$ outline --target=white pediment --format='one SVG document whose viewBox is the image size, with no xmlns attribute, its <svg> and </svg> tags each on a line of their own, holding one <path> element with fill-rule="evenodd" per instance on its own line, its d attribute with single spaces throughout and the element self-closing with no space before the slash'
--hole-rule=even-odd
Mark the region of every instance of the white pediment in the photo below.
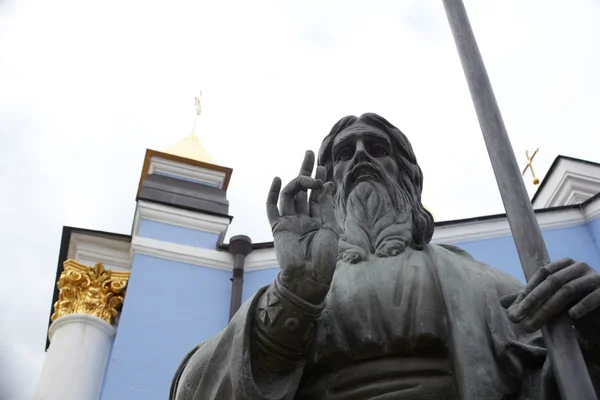
<svg viewBox="0 0 600 400">
<path fill-rule="evenodd" d="M 82 264 L 93 266 L 97 263 L 103 263 L 104 267 L 115 271 L 129 271 L 131 268 L 130 241 L 108 235 L 101 235 L 80 231 L 76 231 L 71 234 L 68 250 L 67 259 L 72 259 Z"/>
<path fill-rule="evenodd" d="M 230 219 L 227 217 L 216 216 L 196 211 L 187 210 L 177 207 L 159 204 L 142 200 L 138 200 L 133 225 L 132 235 L 135 236 L 139 234 L 140 223 L 143 219 L 186 228 L 224 235 L 230 223 Z"/>
<path fill-rule="evenodd" d="M 558 156 L 552 165 L 543 181 L 533 199 L 533 208 L 540 209 L 579 204 L 594 196 L 600 192 L 600 164 L 563 156 Z"/>
</svg>

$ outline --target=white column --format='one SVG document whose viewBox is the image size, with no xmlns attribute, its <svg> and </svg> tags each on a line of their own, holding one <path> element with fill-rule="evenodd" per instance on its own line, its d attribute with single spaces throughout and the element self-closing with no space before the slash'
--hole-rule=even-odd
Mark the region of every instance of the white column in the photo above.
<svg viewBox="0 0 600 400">
<path fill-rule="evenodd" d="M 49 337 L 51 342 L 32 400 L 98 400 L 105 372 L 107 360 L 111 345 L 116 329 L 103 319 L 89 314 L 69 314 L 57 318 L 49 328 Z"/>
</svg>

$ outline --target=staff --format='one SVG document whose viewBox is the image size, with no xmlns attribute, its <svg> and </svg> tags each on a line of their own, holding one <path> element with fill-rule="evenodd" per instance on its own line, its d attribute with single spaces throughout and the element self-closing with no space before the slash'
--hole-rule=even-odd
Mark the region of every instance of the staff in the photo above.
<svg viewBox="0 0 600 400">
<path fill-rule="evenodd" d="M 507 217 L 526 279 L 529 280 L 538 268 L 551 262 L 529 198 L 527 194 L 507 132 L 462 0 L 443 0 L 444 5 L 477 115 L 506 212 Z M 579 346 L 571 320 L 564 314 L 541 329 L 561 396 L 565 400 L 590 400 L 597 398 Z"/>
</svg>

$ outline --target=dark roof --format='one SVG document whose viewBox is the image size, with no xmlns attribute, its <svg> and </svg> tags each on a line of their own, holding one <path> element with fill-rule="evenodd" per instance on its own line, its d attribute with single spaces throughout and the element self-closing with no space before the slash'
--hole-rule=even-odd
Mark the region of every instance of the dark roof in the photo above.
<svg viewBox="0 0 600 400">
<path fill-rule="evenodd" d="M 543 189 L 546 183 L 561 159 L 569 160 L 589 165 L 600 166 L 600 163 L 593 162 L 577 158 L 562 155 L 558 155 L 553 162 L 547 172 L 531 200 L 532 204 L 534 202 L 538 195 Z"/>
<path fill-rule="evenodd" d="M 231 222 L 232 217 L 228 215 L 229 203 L 227 199 L 225 190 L 190 181 L 154 173 L 146 175 L 142 183 L 140 193 L 135 200 L 143 200 L 202 213 L 229 218 Z"/>
</svg>

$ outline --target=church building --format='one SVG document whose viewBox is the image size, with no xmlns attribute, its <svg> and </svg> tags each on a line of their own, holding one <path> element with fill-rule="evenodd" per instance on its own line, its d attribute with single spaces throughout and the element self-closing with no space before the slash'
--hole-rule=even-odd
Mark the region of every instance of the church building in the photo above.
<svg viewBox="0 0 600 400">
<path fill-rule="evenodd" d="M 227 195 L 232 169 L 217 164 L 205 150 L 196 134 L 192 133 L 166 151 L 147 150 L 136 195 L 137 203 L 130 236 L 69 226 L 63 228 L 61 245 L 59 249 L 53 300 L 48 314 L 47 355 L 35 389 L 34 400 L 162 400 L 168 398 L 172 378 L 183 357 L 197 344 L 222 330 L 239 307 L 260 288 L 273 282 L 279 270 L 272 243 L 253 243 L 251 238 L 243 235 L 233 237 L 226 243 L 224 239 L 231 220 Z M 540 183 L 532 201 L 551 259 L 566 257 L 584 261 L 600 272 L 600 164 L 558 155 Z M 525 281 L 505 214 L 497 214 L 436 223 L 432 242 L 457 245 L 475 258 Z"/>
</svg>

